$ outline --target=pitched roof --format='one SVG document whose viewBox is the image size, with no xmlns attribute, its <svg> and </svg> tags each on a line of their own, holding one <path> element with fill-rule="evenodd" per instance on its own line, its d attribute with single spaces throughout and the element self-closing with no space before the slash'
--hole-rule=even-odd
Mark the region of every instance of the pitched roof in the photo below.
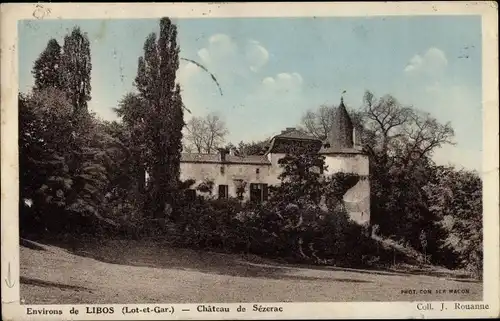
<svg viewBox="0 0 500 321">
<path fill-rule="evenodd" d="M 306 142 L 307 144 L 312 143 L 321 145 L 321 140 L 313 136 L 306 134 L 305 132 L 292 127 L 288 127 L 279 134 L 272 137 L 270 145 L 266 153 L 267 154 L 271 152 L 275 152 L 275 147 L 278 141 L 295 141 Z"/>
<path fill-rule="evenodd" d="M 275 138 L 295 139 L 300 140 L 319 140 L 319 139 L 313 136 L 307 134 L 302 131 L 298 130 L 295 128 L 286 128 L 286 130 L 284 130 L 279 134 L 273 137 L 274 138 Z"/>
<path fill-rule="evenodd" d="M 221 161 L 220 154 L 209 154 L 187 153 L 181 153 L 181 162 L 196 163 L 226 163 L 241 164 L 264 165 L 270 165 L 270 163 L 266 156 L 256 155 L 244 156 L 226 155 L 225 158 L 226 158 L 224 162 Z"/>
</svg>

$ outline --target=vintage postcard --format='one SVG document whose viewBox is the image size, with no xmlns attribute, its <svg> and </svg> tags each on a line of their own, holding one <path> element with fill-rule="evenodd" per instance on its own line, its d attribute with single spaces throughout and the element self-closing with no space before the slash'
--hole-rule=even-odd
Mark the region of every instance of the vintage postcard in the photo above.
<svg viewBox="0 0 500 321">
<path fill-rule="evenodd" d="M 462 318 L 499 316 L 498 11 L 496 2 L 462 2 L 326 3 L 121 3 L 1 4 L 1 177 L 2 319 L 7 320 L 327 319 L 384 318 Z"/>
</svg>

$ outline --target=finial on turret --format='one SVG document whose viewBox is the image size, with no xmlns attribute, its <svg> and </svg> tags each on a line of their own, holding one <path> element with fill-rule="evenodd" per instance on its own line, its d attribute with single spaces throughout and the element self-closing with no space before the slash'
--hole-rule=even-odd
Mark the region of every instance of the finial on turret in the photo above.
<svg viewBox="0 0 500 321">
<path fill-rule="evenodd" d="M 344 105 L 344 101 L 343 96 L 346 92 L 346 90 L 344 90 L 341 95 L 341 103 L 340 101 L 341 105 Z"/>
</svg>

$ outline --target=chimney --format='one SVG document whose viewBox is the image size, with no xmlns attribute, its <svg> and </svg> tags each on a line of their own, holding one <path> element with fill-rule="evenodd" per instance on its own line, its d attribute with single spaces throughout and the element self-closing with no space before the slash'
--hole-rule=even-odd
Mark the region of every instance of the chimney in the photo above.
<svg viewBox="0 0 500 321">
<path fill-rule="evenodd" d="M 228 150 L 223 148 L 219 148 L 218 150 L 220 155 L 220 161 L 222 162 L 226 162 L 226 155 L 228 154 Z"/>
<path fill-rule="evenodd" d="M 281 134 L 283 134 L 293 131 L 295 131 L 295 128 L 293 127 L 287 127 L 286 129 L 281 131 Z"/>
</svg>

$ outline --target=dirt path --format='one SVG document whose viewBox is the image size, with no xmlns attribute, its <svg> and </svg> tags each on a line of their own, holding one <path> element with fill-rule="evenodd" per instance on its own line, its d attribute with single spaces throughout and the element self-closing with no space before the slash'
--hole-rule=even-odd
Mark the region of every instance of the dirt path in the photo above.
<svg viewBox="0 0 500 321">
<path fill-rule="evenodd" d="M 237 256 L 164 248 L 156 246 L 117 242 L 110 245 L 95 247 L 91 249 L 82 248 L 71 252 L 58 247 L 43 245 L 39 248 L 21 246 L 21 299 L 30 304 L 119 303 L 136 303 L 252 302 L 389 301 L 448 300 L 480 300 L 482 296 L 482 284 L 466 280 L 453 280 L 442 277 L 347 269 L 323 268 L 301 268 L 279 265 L 267 262 L 250 263 Z M 401 290 L 414 290 L 415 294 L 404 294 Z M 447 290 L 445 294 L 435 294 L 436 290 Z M 420 293 L 421 290 L 432 291 L 427 294 Z M 459 293 L 448 293 L 456 289 Z"/>
</svg>

